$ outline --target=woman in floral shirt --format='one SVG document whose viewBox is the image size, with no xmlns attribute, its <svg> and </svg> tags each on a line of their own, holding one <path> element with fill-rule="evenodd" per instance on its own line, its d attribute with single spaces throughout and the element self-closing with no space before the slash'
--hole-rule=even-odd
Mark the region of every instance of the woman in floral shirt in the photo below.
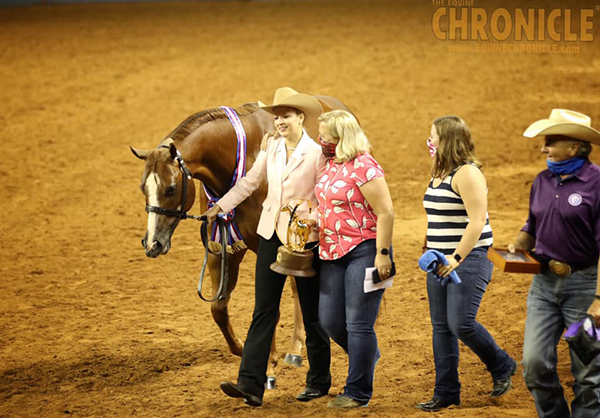
<svg viewBox="0 0 600 418">
<path fill-rule="evenodd" d="M 322 260 L 319 311 L 321 324 L 330 337 L 349 354 L 349 370 L 343 394 L 327 404 L 331 408 L 353 408 L 367 405 L 372 396 L 374 369 L 380 355 L 374 328 L 384 290 L 364 293 L 365 268 L 376 267 L 381 280 L 390 277 L 392 263 L 390 251 L 392 238 L 394 215 L 392 201 L 382 168 L 369 153 L 370 145 L 356 119 L 348 112 L 337 110 L 320 115 L 319 132 L 323 152 L 328 159 L 323 174 L 315 188 L 319 206 L 319 220 L 320 238 L 319 255 Z"/>
</svg>

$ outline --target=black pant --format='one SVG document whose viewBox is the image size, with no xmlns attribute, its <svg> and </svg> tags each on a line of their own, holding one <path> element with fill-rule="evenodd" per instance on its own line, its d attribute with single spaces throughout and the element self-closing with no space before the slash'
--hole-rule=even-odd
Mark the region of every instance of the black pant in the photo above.
<svg viewBox="0 0 600 418">
<path fill-rule="evenodd" d="M 280 301 L 284 285 L 286 280 L 286 276 L 275 272 L 270 269 L 270 264 L 276 261 L 278 247 L 282 245 L 275 233 L 270 240 L 260 239 L 257 257 L 255 280 L 255 304 L 252 322 L 244 346 L 238 378 L 238 384 L 242 385 L 251 393 L 262 398 L 265 384 L 271 344 L 278 317 Z M 331 386 L 330 363 L 330 344 L 328 336 L 321 327 L 318 319 L 320 262 L 317 249 L 314 249 L 313 267 L 317 273 L 313 278 L 298 277 L 296 281 L 306 334 L 306 346 L 309 365 L 306 382 L 307 386 L 327 392 Z"/>
</svg>

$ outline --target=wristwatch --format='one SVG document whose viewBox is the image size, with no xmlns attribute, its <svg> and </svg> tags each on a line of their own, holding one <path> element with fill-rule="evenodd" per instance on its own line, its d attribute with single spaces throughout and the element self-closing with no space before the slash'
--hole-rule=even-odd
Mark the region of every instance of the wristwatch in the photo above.
<svg viewBox="0 0 600 418">
<path fill-rule="evenodd" d="M 385 256 L 389 255 L 389 249 L 385 248 L 380 248 L 382 249 L 378 249 L 378 254 L 385 255 Z"/>
<path fill-rule="evenodd" d="M 462 258 L 458 253 L 454 253 L 456 254 L 453 254 L 453 258 L 459 263 L 461 262 Z"/>
</svg>

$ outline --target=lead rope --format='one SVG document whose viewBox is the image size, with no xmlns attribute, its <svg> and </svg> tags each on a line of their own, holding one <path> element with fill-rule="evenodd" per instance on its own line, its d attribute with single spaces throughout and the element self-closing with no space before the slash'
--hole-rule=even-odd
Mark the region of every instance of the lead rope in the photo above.
<svg viewBox="0 0 600 418">
<path fill-rule="evenodd" d="M 229 238 L 229 231 L 224 220 L 218 215 L 215 221 L 220 234 L 221 248 L 220 252 L 221 258 L 221 271 L 218 290 L 212 299 L 206 299 L 202 293 L 203 284 L 208 258 L 209 251 L 207 226 L 208 222 L 207 217 L 203 216 L 199 219 L 202 221 L 201 230 L 201 239 L 205 249 L 205 254 L 202 268 L 200 274 L 197 291 L 199 296 L 203 301 L 212 303 L 218 300 L 222 300 L 227 298 L 227 289 L 229 276 L 227 258 L 227 245 Z"/>
</svg>

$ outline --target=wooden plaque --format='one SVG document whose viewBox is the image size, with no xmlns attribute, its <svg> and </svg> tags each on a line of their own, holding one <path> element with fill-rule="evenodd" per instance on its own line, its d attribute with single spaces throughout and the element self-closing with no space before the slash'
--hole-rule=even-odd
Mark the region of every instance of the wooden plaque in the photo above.
<svg viewBox="0 0 600 418">
<path fill-rule="evenodd" d="M 498 268 L 503 272 L 514 273 L 524 273 L 535 274 L 540 272 L 540 263 L 529 254 L 529 253 L 522 250 L 516 250 L 515 253 L 510 253 L 507 248 L 498 247 L 497 248 L 491 247 L 488 252 L 488 259 Z"/>
</svg>

